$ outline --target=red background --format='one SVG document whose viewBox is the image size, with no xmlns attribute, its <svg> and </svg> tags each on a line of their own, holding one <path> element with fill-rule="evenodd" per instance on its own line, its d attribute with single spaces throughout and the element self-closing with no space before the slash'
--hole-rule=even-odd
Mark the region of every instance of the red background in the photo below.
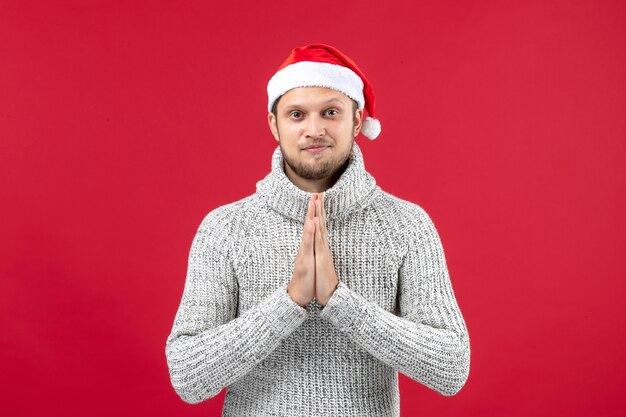
<svg viewBox="0 0 626 417">
<path fill-rule="evenodd" d="M 384 190 L 421 205 L 433 218 L 442 239 L 455 292 L 470 332 L 472 355 L 470 378 L 460 394 L 446 398 L 401 375 L 402 415 L 477 416 L 625 415 L 625 223 L 626 6 L 620 1 L 559 1 L 321 2 L 232 2 L 78 1 L 1 2 L 0 8 L 0 243 L 1 415 L 11 416 L 150 416 L 220 415 L 224 394 L 196 406 L 181 402 L 170 385 L 164 349 L 183 288 L 191 240 L 206 212 L 255 192 L 255 183 L 268 173 L 275 142 L 266 123 L 266 83 L 293 47 L 312 42 L 331 43 L 354 59 L 373 84 L 383 130 L 376 142 L 359 135 L 367 167 Z"/>
</svg>

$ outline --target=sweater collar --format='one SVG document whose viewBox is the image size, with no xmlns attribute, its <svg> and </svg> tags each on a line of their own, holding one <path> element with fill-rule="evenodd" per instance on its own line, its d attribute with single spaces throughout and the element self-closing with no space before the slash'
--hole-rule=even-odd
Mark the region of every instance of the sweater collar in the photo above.
<svg viewBox="0 0 626 417">
<path fill-rule="evenodd" d="M 340 219 L 368 205 L 374 197 L 374 191 L 378 188 L 375 179 L 365 168 L 362 152 L 354 140 L 352 153 L 348 166 L 335 184 L 324 192 L 324 199 L 327 219 Z M 304 191 L 291 182 L 284 172 L 283 163 L 283 156 L 279 145 L 273 153 L 270 173 L 256 184 L 257 193 L 272 209 L 287 217 L 303 223 L 312 193 Z"/>
</svg>

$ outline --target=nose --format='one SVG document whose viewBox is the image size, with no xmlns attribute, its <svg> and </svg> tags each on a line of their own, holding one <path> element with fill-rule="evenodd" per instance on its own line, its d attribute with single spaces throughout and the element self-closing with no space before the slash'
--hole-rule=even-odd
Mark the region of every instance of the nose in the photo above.
<svg viewBox="0 0 626 417">
<path fill-rule="evenodd" d="M 309 117 L 308 123 L 306 125 L 306 136 L 314 138 L 317 137 L 323 137 L 325 134 L 325 121 L 319 115 L 313 114 Z"/>
</svg>

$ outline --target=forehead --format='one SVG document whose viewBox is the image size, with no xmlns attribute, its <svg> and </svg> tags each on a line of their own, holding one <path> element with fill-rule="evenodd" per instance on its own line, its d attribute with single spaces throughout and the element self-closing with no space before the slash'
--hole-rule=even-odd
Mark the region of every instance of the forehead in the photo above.
<svg viewBox="0 0 626 417">
<path fill-rule="evenodd" d="M 280 106 L 291 105 L 308 105 L 325 104 L 331 102 L 339 102 L 345 104 L 350 103 L 351 99 L 343 93 L 336 90 L 324 87 L 298 87 L 290 90 L 281 96 L 279 103 Z"/>
</svg>

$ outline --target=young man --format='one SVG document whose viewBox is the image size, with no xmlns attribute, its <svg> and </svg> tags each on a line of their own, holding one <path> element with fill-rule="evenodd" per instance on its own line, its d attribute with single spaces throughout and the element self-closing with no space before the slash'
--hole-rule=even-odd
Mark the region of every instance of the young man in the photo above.
<svg viewBox="0 0 626 417">
<path fill-rule="evenodd" d="M 165 348 L 172 386 L 187 403 L 200 403 L 227 388 L 223 416 L 399 416 L 398 371 L 444 395 L 455 395 L 464 385 L 469 375 L 470 351 L 468 331 L 452 290 L 441 241 L 432 221 L 422 207 L 384 192 L 365 169 L 363 156 L 354 138 L 360 131 L 372 140 L 380 133 L 380 124 L 374 117 L 374 95 L 368 81 L 353 61 L 330 45 L 313 44 L 294 49 L 268 84 L 268 124 L 279 145 L 273 153 L 271 172 L 258 183 L 255 194 L 207 213 L 191 245 L 185 289 Z M 364 108 L 370 115 L 362 122 Z"/>
</svg>

